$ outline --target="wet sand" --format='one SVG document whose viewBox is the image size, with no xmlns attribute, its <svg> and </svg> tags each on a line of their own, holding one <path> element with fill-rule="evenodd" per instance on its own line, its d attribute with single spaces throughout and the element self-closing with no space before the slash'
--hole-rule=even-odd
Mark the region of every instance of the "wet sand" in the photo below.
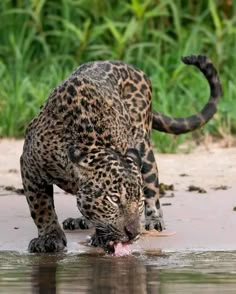
<svg viewBox="0 0 236 294">
<path fill-rule="evenodd" d="M 221 148 L 211 145 L 208 149 L 201 147 L 194 150 L 191 154 L 157 155 L 157 160 L 159 164 L 160 180 L 167 184 L 174 184 L 175 191 L 167 191 L 165 196 L 161 200 L 168 233 L 176 232 L 173 236 L 159 237 L 151 237 L 144 235 L 137 243 L 132 246 L 134 251 L 141 251 L 162 249 L 163 251 L 208 250 L 236 250 L 236 237 L 235 233 L 236 221 L 236 213 L 233 209 L 236 205 L 236 148 Z M 6 191 L 3 186 L 13 186 L 21 189 L 21 182 L 19 166 L 19 158 L 22 148 L 23 141 L 7 140 L 0 140 L 0 147 L 0 246 L 0 250 L 9 250 L 26 252 L 29 241 L 37 235 L 36 228 L 30 216 L 28 207 L 24 195 L 19 195 L 11 191 Z M 55 205 L 60 222 L 69 217 L 77 217 L 79 213 L 75 204 L 75 198 L 56 188 L 55 192 Z M 90 248 L 79 244 L 80 241 L 84 241 L 89 232 L 67 232 L 68 252 L 91 252 Z M 188 192 L 189 185 L 194 185 L 205 189 L 207 193 Z"/>
</svg>

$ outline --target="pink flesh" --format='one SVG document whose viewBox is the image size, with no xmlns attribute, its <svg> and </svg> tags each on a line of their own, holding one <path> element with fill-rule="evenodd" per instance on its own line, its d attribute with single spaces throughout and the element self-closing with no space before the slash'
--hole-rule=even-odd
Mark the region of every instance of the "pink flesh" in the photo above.
<svg viewBox="0 0 236 294">
<path fill-rule="evenodd" d="M 115 250 L 114 255 L 117 256 L 124 256 L 129 255 L 131 254 L 131 250 L 129 244 L 125 243 L 120 243 L 122 242 L 115 244 L 114 246 Z"/>
</svg>

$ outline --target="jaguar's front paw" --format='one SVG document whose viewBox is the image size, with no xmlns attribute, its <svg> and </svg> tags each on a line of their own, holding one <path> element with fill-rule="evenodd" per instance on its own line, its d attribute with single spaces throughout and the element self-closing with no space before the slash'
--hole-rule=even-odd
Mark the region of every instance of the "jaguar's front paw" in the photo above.
<svg viewBox="0 0 236 294">
<path fill-rule="evenodd" d="M 67 243 L 65 235 L 63 231 L 59 232 L 54 231 L 49 233 L 48 233 L 37 238 L 32 239 L 29 244 L 28 248 L 29 252 L 34 253 L 42 253 L 53 252 L 57 252 L 61 251 L 66 247 Z"/>
<path fill-rule="evenodd" d="M 82 230 L 86 229 L 90 229 L 92 226 L 92 225 L 87 219 L 83 217 L 78 217 L 80 218 L 67 218 L 67 219 L 63 221 L 63 229 L 66 230 L 71 230 L 82 229 Z"/>
<path fill-rule="evenodd" d="M 99 247 L 103 248 L 103 249 L 106 253 L 110 254 L 114 253 L 114 243 L 113 241 L 109 242 L 108 241 L 103 239 L 103 238 L 98 236 L 97 233 L 96 233 L 89 237 L 88 243 L 90 246 Z"/>
</svg>

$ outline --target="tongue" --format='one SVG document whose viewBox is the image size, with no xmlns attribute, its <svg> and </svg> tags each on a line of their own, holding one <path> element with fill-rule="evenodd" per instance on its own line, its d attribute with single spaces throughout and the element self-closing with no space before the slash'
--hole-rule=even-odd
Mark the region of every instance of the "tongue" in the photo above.
<svg viewBox="0 0 236 294">
<path fill-rule="evenodd" d="M 125 243 L 118 243 L 114 245 L 115 250 L 114 255 L 117 256 L 125 256 L 131 254 L 131 250 L 129 244 Z"/>
</svg>

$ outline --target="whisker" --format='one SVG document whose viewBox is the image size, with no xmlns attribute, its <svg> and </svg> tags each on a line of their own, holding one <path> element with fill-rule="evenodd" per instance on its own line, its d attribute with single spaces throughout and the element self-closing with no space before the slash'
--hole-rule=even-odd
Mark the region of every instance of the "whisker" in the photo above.
<svg viewBox="0 0 236 294">
<path fill-rule="evenodd" d="M 120 231 L 112 225 L 110 223 L 109 228 L 110 230 L 115 233 L 120 233 Z"/>
<path fill-rule="evenodd" d="M 111 240 L 118 239 L 121 234 L 119 230 L 112 225 L 110 224 L 103 225 L 105 224 L 100 224 L 96 226 L 96 231 L 98 236 L 105 240 Z"/>
</svg>

